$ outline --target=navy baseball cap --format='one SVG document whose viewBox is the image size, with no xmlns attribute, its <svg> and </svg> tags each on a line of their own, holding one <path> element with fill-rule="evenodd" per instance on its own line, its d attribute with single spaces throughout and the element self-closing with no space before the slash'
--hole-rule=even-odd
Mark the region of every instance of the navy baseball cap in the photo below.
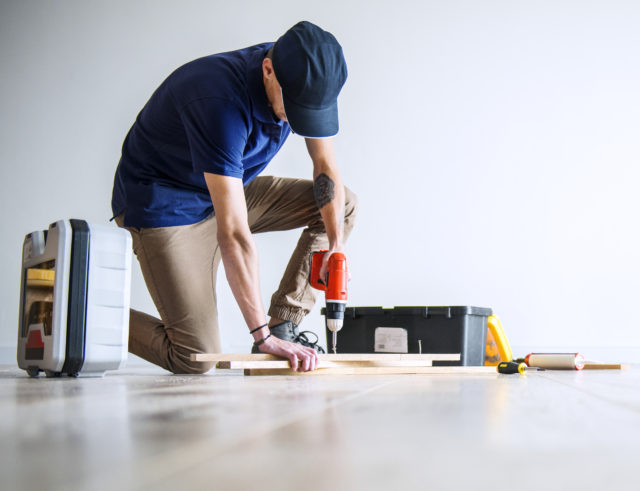
<svg viewBox="0 0 640 491">
<path fill-rule="evenodd" d="M 347 78 L 347 67 L 340 44 L 332 34 L 309 22 L 303 21 L 295 25 L 279 38 L 273 48 L 272 60 L 276 77 L 282 89 L 285 113 L 291 129 L 301 136 L 316 138 L 335 136 L 339 130 L 338 118 L 337 97 Z"/>
</svg>

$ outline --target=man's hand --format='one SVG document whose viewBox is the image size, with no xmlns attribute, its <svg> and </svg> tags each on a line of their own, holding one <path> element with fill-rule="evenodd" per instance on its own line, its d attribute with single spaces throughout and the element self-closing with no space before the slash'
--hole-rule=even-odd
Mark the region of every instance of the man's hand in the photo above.
<svg viewBox="0 0 640 491">
<path fill-rule="evenodd" d="M 338 252 L 345 254 L 344 247 L 336 247 L 338 248 L 331 249 L 326 253 L 324 254 L 321 267 L 319 274 L 323 282 L 325 281 L 328 271 L 328 263 L 330 258 L 332 254 Z M 347 266 L 347 280 L 351 282 L 351 275 L 350 271 Z"/>
<path fill-rule="evenodd" d="M 315 370 L 318 363 L 318 359 L 316 351 L 310 348 L 294 343 L 282 340 L 272 335 L 263 343 L 259 346 L 259 350 L 263 353 L 271 354 L 287 358 L 291 364 L 292 370 L 305 372 Z"/>
</svg>

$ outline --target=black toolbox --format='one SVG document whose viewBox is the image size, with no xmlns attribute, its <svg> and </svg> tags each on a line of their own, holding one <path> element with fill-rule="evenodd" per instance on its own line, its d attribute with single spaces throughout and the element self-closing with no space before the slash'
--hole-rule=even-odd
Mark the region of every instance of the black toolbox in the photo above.
<svg viewBox="0 0 640 491">
<path fill-rule="evenodd" d="M 396 307 L 392 308 L 372 307 L 346 307 L 343 327 L 337 334 L 337 353 L 460 353 L 460 362 L 443 362 L 434 361 L 434 365 L 484 366 L 488 320 L 492 313 L 492 309 L 472 306 L 428 307 Z M 331 332 L 327 330 L 327 339 L 331 340 Z M 324 307 L 320 313 L 325 313 Z"/>
</svg>

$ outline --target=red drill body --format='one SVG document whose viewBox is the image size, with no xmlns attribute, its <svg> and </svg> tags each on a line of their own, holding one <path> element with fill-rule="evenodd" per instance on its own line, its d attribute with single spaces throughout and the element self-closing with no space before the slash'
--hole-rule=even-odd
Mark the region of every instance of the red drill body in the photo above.
<svg viewBox="0 0 640 491">
<path fill-rule="evenodd" d="M 328 251 L 325 250 L 317 252 L 311 254 L 311 271 L 309 280 L 312 287 L 325 292 L 326 308 L 326 319 L 327 327 L 333 334 L 333 351 L 336 352 L 337 332 L 342 328 L 347 299 L 347 292 L 348 272 L 346 260 L 346 256 L 342 253 L 336 252 L 329 257 L 327 272 L 325 279 L 320 277 L 320 271 L 324 256 Z"/>
</svg>

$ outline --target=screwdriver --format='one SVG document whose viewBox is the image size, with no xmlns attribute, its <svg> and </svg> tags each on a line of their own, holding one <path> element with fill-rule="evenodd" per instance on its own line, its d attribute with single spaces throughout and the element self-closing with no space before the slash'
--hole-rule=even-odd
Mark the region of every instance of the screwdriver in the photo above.
<svg viewBox="0 0 640 491">
<path fill-rule="evenodd" d="M 524 374 L 526 369 L 526 363 L 508 362 L 500 362 L 497 366 L 498 373 L 505 374 L 513 374 L 517 373 Z"/>
<path fill-rule="evenodd" d="M 501 362 L 497 365 L 497 369 L 498 373 L 505 374 L 513 374 L 517 373 L 524 374 L 528 370 L 544 370 L 537 367 L 528 367 L 524 362 L 517 362 L 511 361 L 509 362 Z"/>
</svg>

